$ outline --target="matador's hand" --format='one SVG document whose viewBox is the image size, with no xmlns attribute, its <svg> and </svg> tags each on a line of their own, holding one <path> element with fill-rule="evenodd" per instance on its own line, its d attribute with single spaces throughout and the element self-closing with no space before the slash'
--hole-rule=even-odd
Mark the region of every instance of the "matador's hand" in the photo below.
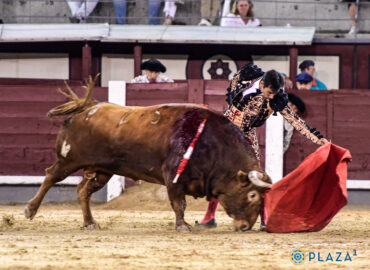
<svg viewBox="0 0 370 270">
<path fill-rule="evenodd" d="M 322 146 L 327 144 L 330 142 L 325 138 L 321 138 L 319 142 L 320 145 Z"/>
</svg>

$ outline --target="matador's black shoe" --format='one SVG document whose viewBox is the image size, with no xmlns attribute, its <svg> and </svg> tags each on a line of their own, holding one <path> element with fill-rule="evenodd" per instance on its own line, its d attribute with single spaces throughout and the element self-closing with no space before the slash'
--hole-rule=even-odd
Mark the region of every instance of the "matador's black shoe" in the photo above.
<svg viewBox="0 0 370 270">
<path fill-rule="evenodd" d="M 266 230 L 266 226 L 265 222 L 262 221 L 260 225 L 260 231 L 265 231 Z"/>
<path fill-rule="evenodd" d="M 213 219 L 205 223 L 200 223 L 197 221 L 195 221 L 195 227 L 206 228 L 215 228 L 217 227 L 217 223 L 215 219 Z"/>
</svg>

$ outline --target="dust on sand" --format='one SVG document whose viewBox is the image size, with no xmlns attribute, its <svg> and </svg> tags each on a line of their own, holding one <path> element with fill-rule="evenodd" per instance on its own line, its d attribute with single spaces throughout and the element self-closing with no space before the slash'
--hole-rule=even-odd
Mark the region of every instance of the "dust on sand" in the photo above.
<svg viewBox="0 0 370 270">
<path fill-rule="evenodd" d="M 285 269 L 289 268 L 322 269 L 369 269 L 370 261 L 370 206 L 346 206 L 323 231 L 315 233 L 274 234 L 258 231 L 258 222 L 251 231 L 246 233 L 234 233 L 231 219 L 220 208 L 217 214 L 218 228 L 209 230 L 196 229 L 191 233 L 180 234 L 174 230 L 174 215 L 168 201 L 166 191 L 163 187 L 145 183 L 129 189 L 120 197 L 106 204 L 93 204 L 93 215 L 103 229 L 92 231 L 81 229 L 82 215 L 77 202 L 42 205 L 33 221 L 26 220 L 23 215 L 24 205 L 0 205 L 0 269 L 208 269 Z M 189 203 L 186 213 L 186 220 L 191 224 L 201 219 L 207 204 L 204 199 L 187 198 Z M 305 252 L 306 258 L 300 267 L 295 265 L 290 261 L 290 254 L 295 248 Z M 336 252 L 342 252 L 341 261 L 325 262 L 329 252 L 337 257 Z M 308 261 L 308 252 L 313 252 L 317 255 L 315 260 Z M 347 251 L 352 260 L 344 261 Z M 318 252 L 324 261 L 317 261 Z M 355 248 L 357 256 L 352 256 Z"/>
</svg>

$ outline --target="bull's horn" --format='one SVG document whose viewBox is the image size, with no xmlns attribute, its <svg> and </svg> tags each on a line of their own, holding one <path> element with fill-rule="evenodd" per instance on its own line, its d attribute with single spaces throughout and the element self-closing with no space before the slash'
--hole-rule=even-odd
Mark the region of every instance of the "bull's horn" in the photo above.
<svg viewBox="0 0 370 270">
<path fill-rule="evenodd" d="M 263 174 L 255 170 L 248 172 L 248 177 L 251 182 L 255 185 L 261 187 L 269 187 L 272 185 L 268 183 L 267 183 L 263 181 L 262 182 Z"/>
</svg>

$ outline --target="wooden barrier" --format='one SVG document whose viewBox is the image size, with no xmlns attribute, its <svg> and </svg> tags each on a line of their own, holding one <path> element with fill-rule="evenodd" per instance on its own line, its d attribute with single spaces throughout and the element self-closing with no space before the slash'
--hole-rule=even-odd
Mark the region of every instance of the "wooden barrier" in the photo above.
<svg viewBox="0 0 370 270">
<path fill-rule="evenodd" d="M 48 119 L 46 115 L 47 111 L 59 104 L 66 102 L 66 98 L 56 91 L 57 86 L 41 84 L 13 85 L 0 85 L 0 175 L 44 175 L 44 169 L 52 164 L 55 159 L 55 141 L 62 119 Z M 349 149 L 352 153 L 353 159 L 349 166 L 349 179 L 370 179 L 370 120 L 368 116 L 370 112 L 370 90 L 337 90 L 335 91 L 295 91 L 305 101 L 307 110 L 305 120 L 312 126 L 316 128 L 326 137 L 336 144 Z M 225 92 L 229 82 L 222 80 L 207 81 L 203 80 L 189 80 L 184 82 L 153 84 L 127 84 L 127 105 L 134 105 L 145 106 L 164 103 L 182 103 L 186 102 L 206 104 L 211 108 L 221 112 L 226 109 Z M 295 132 L 292 139 L 291 146 L 285 155 L 284 173 L 288 173 L 297 167 L 305 157 L 314 151 L 318 147 L 299 134 Z M 94 91 L 94 98 L 101 101 L 107 101 L 107 88 L 97 87 Z M 264 144 L 264 127 L 260 127 L 258 132 L 263 164 Z M 77 87 L 77 92 L 83 94 L 83 88 Z"/>
<path fill-rule="evenodd" d="M 57 133 L 62 123 L 63 119 L 59 118 L 51 119 L 47 118 L 46 114 L 50 109 L 67 101 L 67 98 L 56 91 L 57 86 L 39 85 L 0 85 L 0 175 L 44 175 L 45 168 L 49 167 L 55 160 L 55 142 Z M 94 91 L 94 98 L 104 101 L 107 100 L 107 88 L 96 88 Z M 75 91 L 81 95 L 85 90 L 81 87 L 77 87 Z"/>
<path fill-rule="evenodd" d="M 370 105 L 370 90 L 333 90 L 331 91 L 296 91 L 295 93 L 303 99 L 306 104 L 306 115 L 304 119 L 313 127 L 317 128 L 323 135 L 334 143 L 342 147 L 349 149 L 352 155 L 353 159 L 348 168 L 349 172 L 348 179 L 370 179 L 370 138 L 369 134 L 370 130 Z M 296 168 L 308 154 L 312 153 L 317 147 L 295 131 L 292 139 L 291 146 L 285 155 L 284 170 L 286 174 Z"/>
</svg>

